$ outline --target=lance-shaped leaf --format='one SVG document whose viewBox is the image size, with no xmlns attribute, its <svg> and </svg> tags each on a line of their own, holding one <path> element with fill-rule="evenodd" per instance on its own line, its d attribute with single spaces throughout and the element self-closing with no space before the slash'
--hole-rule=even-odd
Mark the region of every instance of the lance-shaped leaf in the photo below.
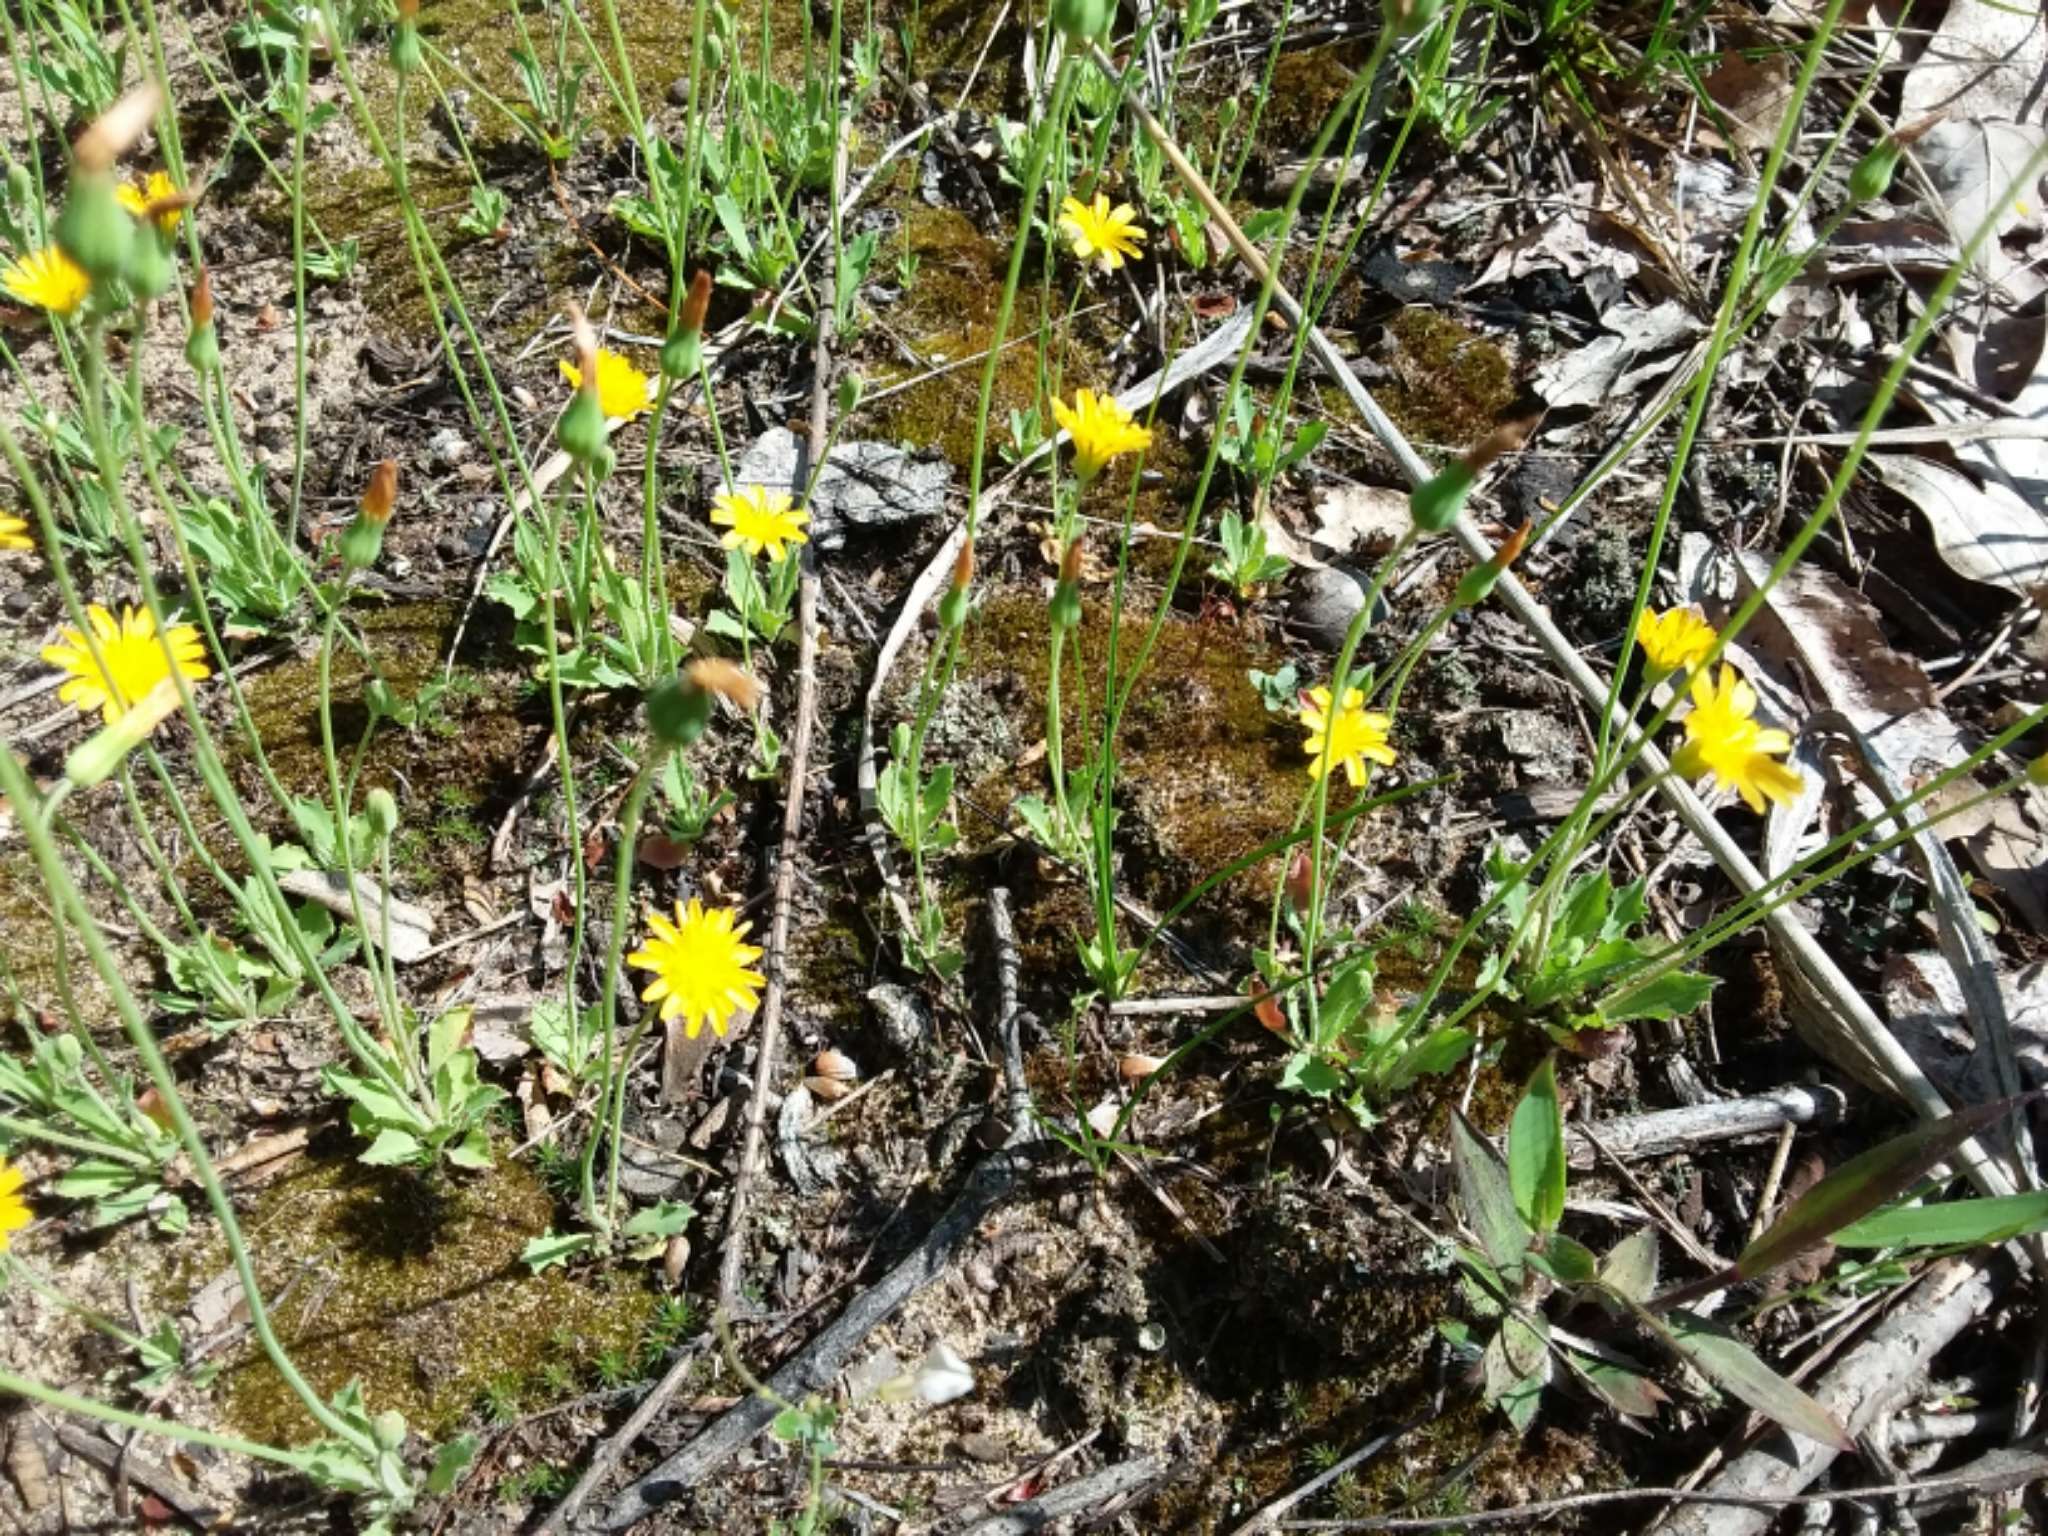
<svg viewBox="0 0 2048 1536">
<path fill-rule="evenodd" d="M 1547 1234 L 1555 1230 L 1563 1210 L 1566 1191 L 1566 1152 L 1553 1057 L 1547 1057 L 1531 1078 L 1513 1113 L 1508 1140 L 1507 1167 L 1516 1211 L 1535 1231 Z"/>
<path fill-rule="evenodd" d="M 1738 1257 L 1733 1277 L 1750 1281 L 1828 1239 L 1832 1234 L 1899 1197 L 1966 1140 L 2010 1114 L 2022 1099 L 2006 1099 L 1966 1107 L 1883 1143 L 1841 1165 L 1798 1199 Z"/>
<path fill-rule="evenodd" d="M 1452 1132 L 1452 1160 L 1466 1217 L 1487 1259 L 1513 1283 L 1519 1279 L 1534 1234 L 1519 1214 L 1505 1164 L 1489 1140 L 1475 1131 L 1461 1113 L 1454 1113 Z"/>
<path fill-rule="evenodd" d="M 1840 1423 L 1809 1395 L 1771 1369 L 1745 1345 L 1703 1318 L 1680 1310 L 1660 1319 L 1638 1305 L 1633 1311 L 1642 1324 L 1721 1389 L 1787 1429 L 1846 1453 L 1854 1450 L 1854 1442 Z"/>
<path fill-rule="evenodd" d="M 2048 1191 L 2035 1191 L 2004 1196 L 1966 1199 L 1941 1204 L 1880 1211 L 1838 1231 L 1833 1238 L 1838 1245 L 1851 1248 L 1930 1247 L 1970 1246 L 2001 1242 L 2017 1236 L 2048 1229 Z"/>
</svg>

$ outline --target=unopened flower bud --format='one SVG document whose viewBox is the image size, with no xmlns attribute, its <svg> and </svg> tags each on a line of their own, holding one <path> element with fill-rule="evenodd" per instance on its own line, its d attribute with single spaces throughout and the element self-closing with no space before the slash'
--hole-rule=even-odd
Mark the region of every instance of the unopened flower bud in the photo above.
<svg viewBox="0 0 2048 1536">
<path fill-rule="evenodd" d="M 394 1454 L 401 1449 L 406 1438 L 407 1426 L 402 1414 L 394 1410 L 387 1410 L 372 1417 L 370 1421 L 371 1436 L 380 1449 Z"/>
<path fill-rule="evenodd" d="M 176 273 L 174 260 L 158 238 L 145 238 L 134 241 L 127 272 L 127 281 L 136 295 L 143 299 L 153 299 L 168 291 L 175 279 Z"/>
<path fill-rule="evenodd" d="M 120 202 L 110 173 L 81 168 L 74 180 L 54 230 L 58 245 L 95 285 L 126 278 L 137 243 L 135 222 Z"/>
<path fill-rule="evenodd" d="M 185 347 L 185 357 L 194 370 L 203 373 L 209 372 L 219 361 L 218 337 L 214 324 L 214 304 L 209 273 L 202 267 L 190 294 L 191 329 Z"/>
<path fill-rule="evenodd" d="M 64 775 L 78 790 L 90 789 L 112 775 L 133 750 L 140 746 L 180 704 L 176 682 L 167 676 L 142 700 L 124 710 L 112 724 L 106 725 L 71 753 L 65 762 Z"/>
<path fill-rule="evenodd" d="M 358 514 L 343 533 L 340 543 L 340 554 L 345 568 L 351 571 L 364 569 L 375 563 L 380 554 L 385 529 L 393 514 L 397 489 L 398 467 L 395 459 L 386 459 L 377 465 L 362 499 Z"/>
<path fill-rule="evenodd" d="M 1519 555 L 1527 544 L 1532 527 L 1526 521 L 1503 543 L 1492 558 L 1468 572 L 1460 582 L 1453 599 L 1453 607 L 1474 607 L 1489 595 L 1499 578 Z"/>
<path fill-rule="evenodd" d="M 758 703 L 759 685 L 742 669 L 718 658 L 701 658 L 690 663 L 683 673 L 652 690 L 645 704 L 650 730 L 659 742 L 672 749 L 684 748 L 695 742 L 709 725 L 714 699 L 723 696 L 743 709 L 751 710 Z"/>
<path fill-rule="evenodd" d="M 1073 45 L 1083 47 L 1103 36 L 1108 30 L 1116 15 L 1116 0 L 1053 0 L 1051 13 L 1054 26 Z"/>
<path fill-rule="evenodd" d="M 940 625 L 947 630 L 957 630 L 964 624 L 968 613 L 974 565 L 973 543 L 971 538 L 964 542 L 955 563 L 949 588 L 939 601 L 938 614 Z"/>
<path fill-rule="evenodd" d="M 713 282 L 708 270 L 700 269 L 693 277 L 673 329 L 663 344 L 660 354 L 660 369 L 671 379 L 694 378 L 702 364 L 702 330 L 705 323 Z"/>
<path fill-rule="evenodd" d="M 1055 629 L 1073 628 L 1080 623 L 1082 615 L 1079 581 L 1082 564 L 1082 540 L 1077 536 L 1066 548 L 1062 556 L 1059 579 L 1050 602 L 1050 620 Z"/>
<path fill-rule="evenodd" d="M 1505 453 L 1522 445 L 1533 423 L 1525 419 L 1501 424 L 1447 467 L 1412 491 L 1409 501 L 1411 516 L 1417 528 L 1426 533 L 1442 533 L 1454 524 L 1480 474 Z"/>
<path fill-rule="evenodd" d="M 365 801 L 365 817 L 373 835 L 381 841 L 393 836 L 399 824 L 399 812 L 394 798 L 387 789 L 380 786 L 369 791 Z"/>
</svg>

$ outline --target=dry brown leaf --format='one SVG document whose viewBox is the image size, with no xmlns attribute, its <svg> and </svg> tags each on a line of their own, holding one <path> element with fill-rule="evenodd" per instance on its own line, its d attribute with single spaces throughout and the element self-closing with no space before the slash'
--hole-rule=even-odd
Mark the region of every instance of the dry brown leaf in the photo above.
<svg viewBox="0 0 2048 1536">
<path fill-rule="evenodd" d="M 2048 25 L 2039 6 L 2007 0 L 1949 0 L 1944 17 L 1904 80 L 1897 122 L 1907 124 L 1934 112 L 1945 112 L 1954 118 L 2021 120 L 2040 111 L 2039 84 L 2048 74 Z"/>
<path fill-rule="evenodd" d="M 1707 94 L 1719 108 L 1736 143 L 1748 150 L 1763 150 L 1772 143 L 1792 94 L 1791 58 L 1780 52 L 1758 59 L 1749 58 L 1740 50 L 1730 49 L 1723 52 L 1719 66 L 1702 81 Z"/>
</svg>

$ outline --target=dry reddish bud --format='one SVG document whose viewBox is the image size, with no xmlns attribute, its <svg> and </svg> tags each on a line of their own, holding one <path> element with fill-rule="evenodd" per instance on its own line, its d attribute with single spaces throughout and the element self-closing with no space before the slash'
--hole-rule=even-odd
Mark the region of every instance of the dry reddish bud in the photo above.
<svg viewBox="0 0 2048 1536">
<path fill-rule="evenodd" d="M 404 25 L 411 25 L 417 22 L 420 7 L 419 0 L 397 0 L 397 10 L 399 22 Z"/>
<path fill-rule="evenodd" d="M 380 525 L 388 521 L 394 511 L 398 481 L 398 467 L 396 459 L 385 459 L 375 467 L 361 502 L 361 512 L 366 519 Z"/>
<path fill-rule="evenodd" d="M 1526 548 L 1532 533 L 1532 524 L 1526 520 L 1498 547 L 1492 563 L 1498 571 L 1506 571 Z"/>
<path fill-rule="evenodd" d="M 1260 977 L 1255 976 L 1249 981 L 1248 992 L 1254 1003 L 1254 1014 L 1260 1024 L 1273 1033 L 1284 1036 L 1287 1032 L 1286 1020 L 1278 1002 L 1271 994 Z"/>
<path fill-rule="evenodd" d="M 751 712 L 758 705 L 760 690 L 758 683 L 740 667 L 722 658 L 699 658 L 690 662 L 685 670 L 689 682 L 698 689 L 725 698 L 743 710 Z"/>
<path fill-rule="evenodd" d="M 1285 879 L 1285 893 L 1290 904 L 1297 914 L 1305 914 L 1312 904 L 1314 879 L 1313 862 L 1307 849 L 1298 849 L 1288 869 Z"/>
<path fill-rule="evenodd" d="M 973 540 L 969 538 L 964 542 L 955 562 L 950 583 L 952 591 L 964 591 L 971 585 L 975 568 Z"/>
<path fill-rule="evenodd" d="M 565 309 L 572 327 L 572 344 L 577 356 L 577 364 L 582 390 L 595 395 L 597 388 L 597 364 L 598 342 L 594 331 L 579 305 L 570 300 Z"/>
<path fill-rule="evenodd" d="M 700 269 L 693 276 L 683 304 L 679 320 L 681 328 L 687 332 L 700 332 L 705 323 L 713 285 L 709 270 Z"/>
<path fill-rule="evenodd" d="M 1500 457 L 1521 447 L 1526 441 L 1539 419 L 1531 416 L 1502 423 L 1460 457 L 1464 465 L 1475 478 Z"/>
<path fill-rule="evenodd" d="M 214 320 L 214 302 L 209 271 L 201 266 L 190 293 L 190 300 L 192 323 L 195 330 L 203 330 L 212 325 Z"/>
<path fill-rule="evenodd" d="M 1082 538 L 1078 535 L 1067 546 L 1062 556 L 1060 571 L 1060 581 L 1078 585 L 1081 575 L 1083 555 Z"/>
<path fill-rule="evenodd" d="M 153 80 L 145 80 L 126 93 L 89 125 L 74 144 L 74 158 L 78 168 L 91 173 L 106 174 L 147 132 L 162 104 L 162 92 Z"/>
</svg>

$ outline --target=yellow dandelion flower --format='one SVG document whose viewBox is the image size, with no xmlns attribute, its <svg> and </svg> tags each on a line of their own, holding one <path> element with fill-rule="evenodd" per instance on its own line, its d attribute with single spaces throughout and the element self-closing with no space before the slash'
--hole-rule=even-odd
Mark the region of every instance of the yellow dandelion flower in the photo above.
<svg viewBox="0 0 2048 1536">
<path fill-rule="evenodd" d="M 18 517 L 0 514 L 0 552 L 32 550 L 35 546 L 34 540 L 29 531 L 29 525 L 25 520 Z"/>
<path fill-rule="evenodd" d="M 596 386 L 600 407 L 606 416 L 629 420 L 650 408 L 648 389 L 649 378 L 621 354 L 602 348 L 597 351 Z M 574 364 L 563 360 L 559 365 L 562 377 L 574 388 L 581 389 L 582 371 Z"/>
<path fill-rule="evenodd" d="M 141 184 L 123 183 L 115 187 L 116 197 L 122 207 L 138 220 L 151 216 L 152 205 L 158 205 L 152 221 L 163 234 L 168 235 L 175 230 L 183 215 L 183 209 L 171 201 L 178 197 L 179 190 L 169 175 L 162 171 L 152 171 Z"/>
<path fill-rule="evenodd" d="M 126 606 L 119 621 L 103 605 L 90 605 L 87 616 L 105 662 L 105 672 L 96 664 L 84 634 L 75 627 L 64 627 L 60 643 L 43 649 L 41 658 L 71 675 L 59 690 L 59 699 L 87 714 L 99 710 L 106 724 L 112 724 L 171 675 L 165 652 L 166 641 L 179 674 L 192 681 L 209 677 L 197 628 L 188 624 L 172 625 L 160 643 L 151 612 Z"/>
<path fill-rule="evenodd" d="M 1673 674 L 1688 671 L 1706 658 L 1717 637 L 1716 632 L 1695 608 L 1673 608 L 1660 615 L 1645 610 L 1637 624 L 1636 639 L 1643 651 L 1647 674 L 1653 683 Z"/>
<path fill-rule="evenodd" d="M 1753 688 L 1739 677 L 1733 667 L 1723 664 L 1716 679 L 1703 674 L 1694 677 L 1690 689 L 1691 708 L 1682 721 L 1687 738 L 1672 759 L 1677 771 L 1690 780 L 1709 775 L 1722 787 L 1734 789 L 1752 810 L 1761 814 L 1768 800 L 1786 804 L 1798 794 L 1804 781 L 1798 772 L 1776 759 L 1791 750 L 1792 740 L 1784 730 L 1760 726 L 1753 718 L 1759 701 Z"/>
<path fill-rule="evenodd" d="M 784 557 L 785 545 L 803 544 L 809 540 L 804 530 L 809 520 L 809 511 L 796 507 L 790 494 L 755 485 L 740 491 L 716 495 L 710 517 L 712 523 L 728 529 L 721 541 L 725 549 L 743 548 L 751 557 L 765 553 L 772 562 Z"/>
<path fill-rule="evenodd" d="M 5 1252 L 10 1245 L 14 1234 L 28 1227 L 33 1222 L 33 1215 L 20 1192 L 25 1181 L 19 1170 L 0 1159 L 0 1252 Z"/>
<path fill-rule="evenodd" d="M 1114 272 L 1127 260 L 1135 260 L 1143 254 L 1139 248 L 1147 233 L 1136 221 L 1136 210 L 1127 203 L 1112 208 L 1106 195 L 1098 193 L 1090 205 L 1069 196 L 1064 199 L 1058 224 L 1076 258 L 1092 263 L 1105 272 Z"/>
<path fill-rule="evenodd" d="M 1072 408 L 1056 398 L 1051 403 L 1057 424 L 1071 436 L 1075 451 L 1075 473 L 1085 486 L 1111 461 L 1123 453 L 1145 450 L 1151 444 L 1151 430 L 1139 424 L 1112 396 L 1096 394 L 1085 388 L 1078 391 Z"/>
<path fill-rule="evenodd" d="M 626 957 L 628 964 L 654 972 L 654 979 L 641 995 L 644 1002 L 661 1002 L 660 1017 L 666 1021 L 682 1016 L 687 1036 L 694 1039 L 708 1023 L 718 1035 L 724 1035 L 735 1012 L 755 1008 L 766 977 L 749 967 L 764 951 L 742 941 L 752 925 L 735 922 L 736 912 L 730 908 L 706 908 L 694 897 L 686 905 L 677 903 L 675 922 L 656 914 L 649 918 L 650 936 L 641 948 Z"/>
<path fill-rule="evenodd" d="M 1342 767 L 1351 786 L 1362 786 L 1366 781 L 1368 761 L 1390 767 L 1397 757 L 1388 740 L 1390 716 L 1364 710 L 1365 697 L 1361 689 L 1347 688 L 1342 707 L 1333 710 L 1333 693 L 1327 686 L 1309 690 L 1298 713 L 1301 725 L 1309 732 L 1304 748 L 1311 760 L 1307 769 L 1312 779 L 1320 780 L 1335 767 Z"/>
<path fill-rule="evenodd" d="M 84 271 L 58 247 L 50 246 L 9 263 L 0 273 L 0 286 L 17 301 L 61 315 L 70 315 L 81 305 L 90 290 L 90 280 Z"/>
</svg>

